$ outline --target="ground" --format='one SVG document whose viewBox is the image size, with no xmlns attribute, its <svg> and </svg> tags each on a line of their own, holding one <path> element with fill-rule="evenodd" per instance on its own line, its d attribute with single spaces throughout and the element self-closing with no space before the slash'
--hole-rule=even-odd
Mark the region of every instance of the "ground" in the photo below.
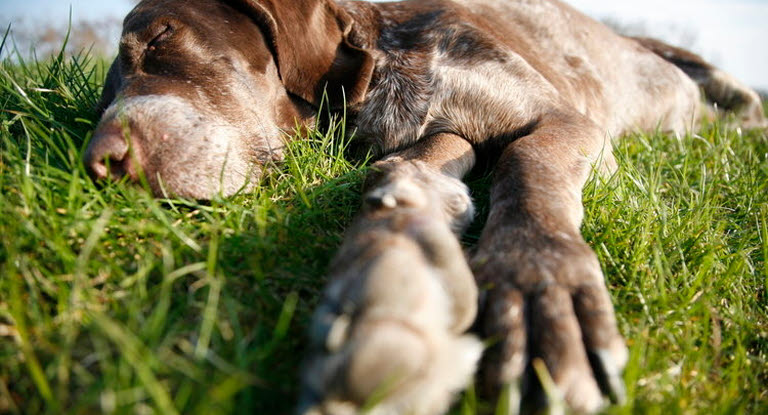
<svg viewBox="0 0 768 415">
<path fill-rule="evenodd" d="M 0 66 L 0 413 L 241 413 L 288 414 L 296 400 L 298 367 L 305 347 L 305 328 L 324 281 L 325 269 L 357 207 L 367 161 L 347 161 L 342 120 L 329 132 L 305 131 L 290 147 L 286 162 L 274 167 L 255 192 L 204 203 L 153 199 L 144 189 L 121 182 L 98 187 L 88 179 L 79 160 L 96 121 L 93 110 L 104 74 L 104 64 L 85 56 L 43 62 L 6 60 Z M 768 142 L 763 132 L 742 132 L 725 122 L 705 125 L 699 134 L 684 136 L 633 134 L 618 141 L 616 151 L 621 169 L 608 181 L 593 179 L 584 191 L 586 218 L 582 231 L 601 259 L 630 355 L 627 371 L 628 402 L 606 413 L 692 414 L 768 413 L 768 208 Z M 477 221 L 463 241 L 470 250 L 479 235 L 489 179 L 478 173 L 470 181 L 479 212 Z M 455 414 L 472 415 L 491 405 L 477 400 L 470 386 L 453 409 Z"/>
</svg>

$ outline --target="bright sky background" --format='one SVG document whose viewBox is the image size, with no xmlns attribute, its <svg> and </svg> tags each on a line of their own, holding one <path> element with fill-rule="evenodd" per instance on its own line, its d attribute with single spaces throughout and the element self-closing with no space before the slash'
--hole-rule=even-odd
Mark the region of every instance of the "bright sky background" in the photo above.
<svg viewBox="0 0 768 415">
<path fill-rule="evenodd" d="M 649 34 L 674 42 L 687 41 L 694 36 L 693 49 L 694 50 L 748 84 L 768 91 L 768 0 L 568 0 L 572 5 L 594 17 L 601 18 L 609 17 L 625 24 L 644 23 Z M 71 5 L 74 20 L 99 18 L 106 15 L 123 16 L 133 6 L 129 0 L 0 0 L 0 23 L 4 28 L 8 20 L 24 16 L 29 20 L 43 15 L 52 19 L 66 19 Z"/>
</svg>

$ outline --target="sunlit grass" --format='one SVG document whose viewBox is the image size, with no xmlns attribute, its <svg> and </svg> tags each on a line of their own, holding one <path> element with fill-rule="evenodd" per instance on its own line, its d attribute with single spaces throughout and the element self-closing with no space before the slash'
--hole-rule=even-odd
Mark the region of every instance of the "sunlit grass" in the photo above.
<svg viewBox="0 0 768 415">
<path fill-rule="evenodd" d="M 324 281 L 325 268 L 356 208 L 366 163 L 347 160 L 340 125 L 327 132 L 305 131 L 291 145 L 285 162 L 271 170 L 255 192 L 202 204 L 183 200 L 156 200 L 142 189 L 120 182 L 97 188 L 87 177 L 79 159 L 96 120 L 92 111 L 105 67 L 83 57 L 43 62 L 4 61 L 0 74 L 0 413 L 289 413 L 295 402 L 298 366 L 304 349 L 306 323 Z M 616 150 L 621 167 L 612 180 L 591 182 L 585 191 L 586 215 L 584 233 L 602 260 L 623 332 L 629 340 L 631 356 L 626 374 L 629 396 L 627 406 L 608 409 L 609 413 L 763 413 L 768 411 L 768 267 L 768 147 L 764 136 L 709 124 L 699 135 L 683 137 L 636 135 L 620 140 Z M 469 392 L 455 411 L 464 414 L 476 413 L 474 395 Z M 473 188 L 482 213 L 487 180 L 476 179 Z M 475 226 L 465 241 L 474 241 Z"/>
</svg>

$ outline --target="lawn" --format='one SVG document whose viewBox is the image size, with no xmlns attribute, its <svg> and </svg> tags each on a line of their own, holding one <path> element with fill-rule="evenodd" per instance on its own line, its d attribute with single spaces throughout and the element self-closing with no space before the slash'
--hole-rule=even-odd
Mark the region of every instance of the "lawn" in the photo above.
<svg viewBox="0 0 768 415">
<path fill-rule="evenodd" d="M 0 413 L 289 414 L 296 398 L 298 368 L 305 345 L 305 328 L 323 283 L 327 265 L 356 209 L 366 162 L 346 160 L 343 124 L 324 132 L 306 131 L 291 145 L 286 162 L 274 168 L 254 193 L 203 203 L 186 200 L 157 200 L 139 187 L 120 182 L 98 187 L 89 180 L 79 159 L 97 121 L 92 110 L 105 73 L 103 63 L 81 56 L 40 62 L 5 61 L 0 64 Z M 584 234 L 601 259 L 615 304 L 621 331 L 628 339 L 631 357 L 625 374 L 629 402 L 607 413 L 709 414 L 768 413 L 768 145 L 764 133 L 742 132 L 718 122 L 691 136 L 631 135 L 617 142 L 620 170 L 607 181 L 592 180 L 584 191 L 586 211 Z M 470 415 L 489 405 L 476 401 L 470 387 L 453 412 Z M 480 175 L 470 180 L 482 216 L 488 180 Z M 470 250 L 479 233 L 481 216 L 463 239 Z"/>
</svg>

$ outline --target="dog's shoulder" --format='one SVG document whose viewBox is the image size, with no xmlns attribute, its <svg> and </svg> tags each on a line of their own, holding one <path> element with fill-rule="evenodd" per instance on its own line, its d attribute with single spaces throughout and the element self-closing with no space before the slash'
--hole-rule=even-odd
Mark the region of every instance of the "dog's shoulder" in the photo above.
<svg viewBox="0 0 768 415">
<path fill-rule="evenodd" d="M 495 1 L 456 2 L 441 0 L 368 5 L 353 4 L 348 7 L 359 26 L 352 38 L 375 55 L 376 66 L 367 98 L 357 110 L 355 120 L 359 138 L 383 154 L 411 145 L 421 137 L 446 132 L 456 133 L 475 143 L 487 138 L 509 133 L 528 126 L 543 111 L 548 111 L 559 105 L 558 93 L 551 83 L 499 34 L 492 29 L 494 22 L 468 8 L 463 2 L 493 8 Z"/>
</svg>

